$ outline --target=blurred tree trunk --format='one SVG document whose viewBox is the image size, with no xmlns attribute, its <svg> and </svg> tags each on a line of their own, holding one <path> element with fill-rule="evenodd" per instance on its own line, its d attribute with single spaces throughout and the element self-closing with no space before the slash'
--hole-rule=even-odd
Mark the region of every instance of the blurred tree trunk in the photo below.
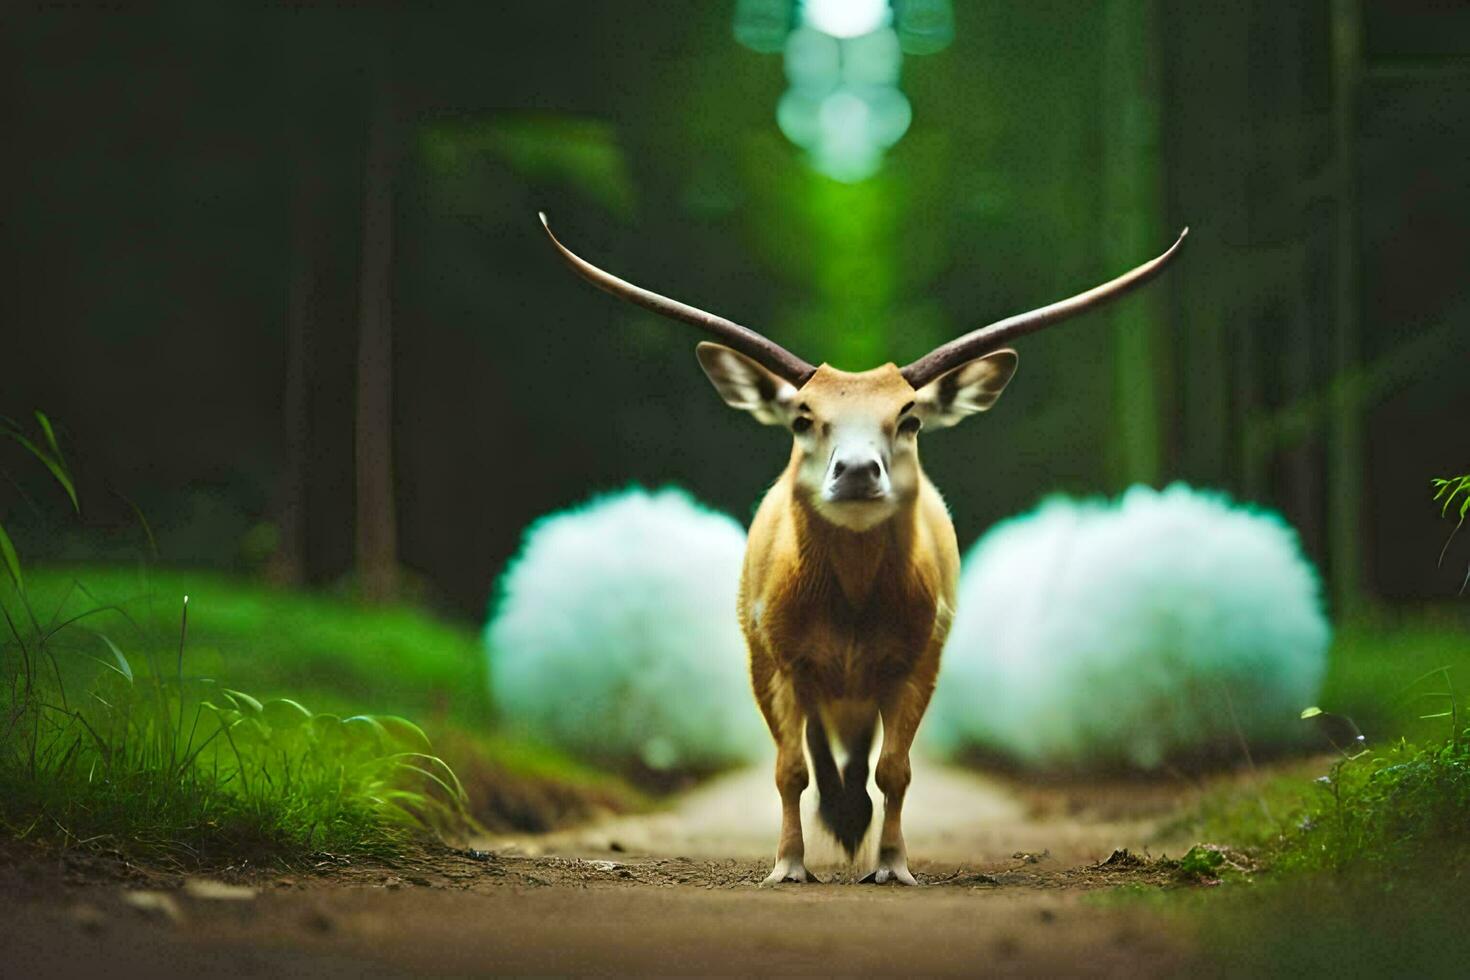
<svg viewBox="0 0 1470 980">
<path fill-rule="evenodd" d="M 1303 263 L 1300 232 L 1301 176 L 1298 165 L 1303 135 L 1299 96 L 1302 53 L 1292 30 L 1295 8 L 1268 0 L 1253 0 L 1243 8 L 1248 22 L 1246 122 L 1236 136 L 1246 145 L 1245 179 L 1248 191 L 1242 206 L 1246 220 L 1243 241 L 1247 248 L 1248 293 L 1236 335 L 1237 374 L 1242 396 L 1238 412 L 1240 488 L 1247 500 L 1276 502 L 1296 528 L 1304 514 L 1293 505 L 1294 490 L 1310 477 L 1298 463 L 1311 462 L 1300 453 L 1285 454 L 1252 438 L 1252 421 L 1273 406 L 1310 392 L 1312 384 L 1302 346 L 1301 296 Z"/>
<path fill-rule="evenodd" d="M 324 230 L 320 210 L 324 187 L 321 162 L 304 121 L 298 121 L 294 131 L 290 256 L 291 270 L 287 328 L 283 412 L 286 458 L 275 514 L 279 542 L 267 568 L 268 578 L 282 585 L 300 585 L 306 577 L 306 529 L 307 514 L 306 485 L 311 432 L 309 395 L 312 371 L 312 334 L 315 327 Z"/>
<path fill-rule="evenodd" d="M 1195 483 L 1239 490 L 1234 448 L 1237 416 L 1243 396 L 1236 360 L 1236 337 L 1245 318 L 1247 289 L 1242 257 L 1247 236 L 1247 146 L 1237 135 L 1248 131 L 1250 118 L 1247 94 L 1250 82 L 1248 17 L 1238 5 L 1185 6 L 1173 3 L 1164 7 L 1163 33 L 1168 64 L 1167 113 L 1171 210 L 1184 223 L 1205 221 L 1193 234 L 1184 257 L 1165 275 L 1176 295 L 1189 299 L 1168 328 L 1179 350 L 1177 404 L 1180 416 L 1178 472 Z M 1201 50 L 1210 50 L 1209 71 L 1199 70 Z"/>
<path fill-rule="evenodd" d="M 1337 207 L 1334 250 L 1334 308 L 1331 365 L 1336 378 L 1350 377 L 1359 368 L 1359 261 L 1357 181 L 1357 117 L 1361 62 L 1361 26 L 1359 0 L 1332 0 L 1333 117 L 1335 140 Z M 1362 550 L 1363 428 L 1359 403 L 1341 385 L 1334 401 L 1332 430 L 1328 445 L 1328 551 L 1331 585 L 1339 616 L 1356 605 L 1360 599 L 1363 557 Z"/>
<path fill-rule="evenodd" d="M 1159 15 L 1156 0 L 1107 0 L 1104 19 L 1102 97 L 1103 142 L 1102 147 L 1103 255 L 1107 276 L 1129 268 L 1162 251 L 1167 236 L 1161 220 L 1162 199 L 1160 118 L 1161 112 Z M 1169 401 L 1170 360 L 1162 322 L 1167 281 L 1126 299 L 1109 314 L 1113 325 L 1113 432 L 1111 462 L 1113 484 L 1156 483 L 1163 470 Z"/>
<path fill-rule="evenodd" d="M 361 594 L 370 602 L 393 600 L 398 590 L 397 524 L 392 441 L 392 275 L 394 192 L 398 153 L 396 109 L 386 63 L 380 70 L 370 105 L 364 176 L 357 374 L 356 434 L 356 563 Z"/>
<path fill-rule="evenodd" d="M 1264 141 L 1278 149 L 1265 157 L 1262 185 L 1279 188 L 1278 195 L 1265 194 L 1267 203 L 1277 205 L 1262 220 L 1268 243 L 1280 249 L 1279 258 L 1271 263 L 1281 277 L 1279 308 L 1284 343 L 1279 362 L 1283 371 L 1279 404 L 1310 397 L 1318 387 L 1313 336 L 1309 250 L 1311 245 L 1310 228 L 1306 221 L 1308 194 L 1318 185 L 1310 168 L 1312 120 L 1306 109 L 1306 87 L 1312 64 L 1306 40 L 1308 13 L 1302 6 L 1255 0 L 1253 15 L 1263 27 L 1259 47 L 1271 67 L 1266 94 L 1273 102 Z M 1309 555 L 1322 555 L 1322 456 L 1319 442 L 1308 441 L 1280 452 L 1283 511 L 1299 534 Z"/>
</svg>

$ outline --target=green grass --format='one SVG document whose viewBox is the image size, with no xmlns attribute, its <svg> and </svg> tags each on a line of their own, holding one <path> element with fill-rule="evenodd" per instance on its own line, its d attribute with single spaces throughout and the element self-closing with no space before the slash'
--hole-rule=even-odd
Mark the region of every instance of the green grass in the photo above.
<svg viewBox="0 0 1470 980">
<path fill-rule="evenodd" d="M 132 678 L 88 688 L 95 703 L 65 707 L 43 702 L 39 711 L 6 714 L 24 730 L 20 738 L 8 738 L 0 767 L 0 816 L 15 836 L 109 849 L 134 858 L 200 863 L 283 862 L 321 853 L 385 856 L 395 853 L 418 831 L 459 829 L 463 794 L 451 769 L 432 753 L 427 738 L 404 720 L 386 716 L 313 714 L 298 703 L 281 700 L 260 703 L 242 692 L 213 691 L 213 702 L 199 703 L 170 684 L 136 672 Z"/>
<path fill-rule="evenodd" d="M 1319 760 L 1299 763 L 1250 788 L 1233 787 L 1207 794 L 1183 826 L 1201 838 L 1246 850 L 1274 874 L 1327 872 L 1390 876 L 1400 867 L 1441 861 L 1461 867 L 1470 859 L 1470 729 L 1422 746 L 1402 741 L 1327 762 Z"/>
<path fill-rule="evenodd" d="M 1252 859 L 1247 871 L 1219 874 L 1226 888 L 1136 891 L 1120 900 L 1148 903 L 1176 929 L 1194 935 L 1198 957 L 1181 972 L 1209 976 L 1464 976 L 1470 958 L 1470 746 L 1470 609 L 1460 604 L 1427 611 L 1384 613 L 1339 628 L 1319 705 L 1331 715 L 1303 720 L 1331 738 L 1320 743 L 1329 756 L 1275 765 L 1267 777 L 1229 784 L 1208 793 L 1172 831 L 1245 851 Z M 1445 515 L 1458 506 L 1456 532 L 1470 511 L 1470 477 L 1434 481 Z"/>
<path fill-rule="evenodd" d="M 36 567 L 27 572 L 27 585 L 33 606 L 58 621 L 100 605 L 116 605 L 124 611 L 106 611 L 88 618 L 87 624 L 119 641 L 158 644 L 177 634 L 180 602 L 185 594 L 191 597 L 188 654 L 192 671 L 200 675 L 225 677 L 266 698 L 307 694 L 334 710 L 370 704 L 373 710 L 423 717 L 451 717 L 470 723 L 486 722 L 490 716 L 482 649 L 474 632 L 407 606 L 377 608 L 330 596 L 292 591 L 215 572 L 94 566 Z"/>
<path fill-rule="evenodd" d="M 1470 474 L 1446 478 L 1436 478 L 1431 480 L 1431 488 L 1435 491 L 1433 500 L 1441 504 L 1441 517 L 1455 518 L 1455 523 L 1440 551 L 1439 561 L 1442 565 L 1458 533 L 1463 527 L 1470 514 Z M 1468 568 L 1459 590 L 1462 596 L 1470 587 L 1470 568 Z"/>
<path fill-rule="evenodd" d="M 1307 765 L 1269 780 L 1258 793 L 1216 794 L 1200 813 L 1199 829 L 1207 838 L 1243 846 L 1260 859 L 1264 874 L 1224 875 L 1225 887 L 1141 897 L 1181 928 L 1196 934 L 1200 959 L 1188 972 L 1207 975 L 1254 976 L 1463 976 L 1470 957 L 1470 932 L 1463 927 L 1470 915 L 1470 729 L 1421 746 L 1401 741 L 1326 765 Z"/>
<path fill-rule="evenodd" d="M 1185 972 L 1210 976 L 1463 976 L 1470 956 L 1470 818 L 1470 718 L 1467 714 L 1467 634 L 1456 614 L 1357 625 L 1342 632 L 1322 701 L 1323 708 L 1353 717 L 1365 734 L 1365 748 L 1276 766 L 1265 779 L 1222 788 L 1207 794 L 1185 824 L 1197 838 L 1243 850 L 1253 858 L 1249 873 L 1222 873 L 1224 887 L 1131 896 L 1128 900 L 1147 902 L 1175 928 L 1195 935 L 1198 959 Z"/>
<path fill-rule="evenodd" d="M 1372 744 L 1380 744 L 1400 738 L 1421 741 L 1444 737 L 1448 729 L 1444 719 L 1423 717 L 1444 711 L 1444 695 L 1453 691 L 1470 694 L 1470 605 L 1460 603 L 1435 609 L 1383 615 L 1347 624 L 1339 629 L 1330 654 L 1329 667 L 1319 703 L 1324 710 L 1351 718 Z"/>
<path fill-rule="evenodd" d="M 450 767 L 433 753 L 427 735 L 410 721 L 391 715 L 314 713 L 295 700 L 275 696 L 264 703 L 238 689 L 247 674 L 273 686 L 315 679 L 344 702 L 366 694 L 376 673 L 380 694 L 395 654 L 428 649 L 431 656 L 411 657 L 405 690 L 418 694 L 466 679 L 468 660 L 444 638 L 425 644 L 426 624 L 389 612 L 376 618 L 327 615 L 306 601 L 229 586 L 222 580 L 190 575 L 185 579 L 100 569 L 34 574 L 25 568 L 7 533 L 0 529 L 0 787 L 0 823 L 16 837 L 57 839 L 65 846 L 107 847 L 127 855 L 201 862 L 286 860 L 325 850 L 377 855 L 396 851 L 413 831 L 464 829 L 466 793 Z M 35 438 L 10 419 L 0 418 L 0 436 L 46 467 L 78 513 L 81 505 L 50 419 L 38 410 Z M 204 588 L 205 642 L 188 656 L 188 591 Z M 240 671 L 222 659 L 227 645 L 256 669 Z"/>
<path fill-rule="evenodd" d="M 511 775 L 595 786 L 615 793 L 627 790 L 621 782 L 548 747 L 514 738 L 496 730 L 489 695 L 485 656 L 479 632 L 465 624 L 443 620 L 416 606 L 371 607 L 338 595 L 287 590 L 238 576 L 205 571 L 97 566 L 42 566 L 28 570 L 26 578 L 33 605 L 46 612 L 61 609 L 58 619 L 101 604 L 122 607 L 87 618 L 87 624 L 121 642 L 125 637 L 159 646 L 177 633 L 179 601 L 190 595 L 188 656 L 193 674 L 223 678 L 263 699 L 290 697 L 342 715 L 364 710 L 411 717 L 433 735 L 449 733 Z"/>
<path fill-rule="evenodd" d="M 1204 795 L 1196 809 L 1182 820 L 1179 827 L 1206 839 L 1265 853 L 1275 847 L 1323 801 L 1323 786 L 1316 782 L 1340 756 L 1328 734 L 1343 748 L 1355 753 L 1359 747 L 1348 744 L 1353 732 L 1361 730 L 1370 759 L 1398 757 L 1398 744 L 1441 746 L 1454 729 L 1452 718 L 1444 716 L 1455 694 L 1463 707 L 1470 685 L 1470 609 L 1450 607 L 1357 621 L 1341 628 L 1335 638 L 1319 706 L 1335 718 L 1302 722 L 1319 754 L 1309 758 L 1276 761 L 1263 778 L 1245 782 L 1231 781 Z"/>
<path fill-rule="evenodd" d="M 12 581 L 0 586 L 0 604 L 16 629 L 0 632 L 4 690 L 0 692 L 0 817 L 14 834 L 112 848 L 144 859 L 293 861 L 315 852 L 382 855 L 394 852 L 415 832 L 463 827 L 462 802 L 484 805 L 486 821 L 505 828 L 546 826 L 587 798 L 599 805 L 635 805 L 640 798 L 618 781 L 542 748 L 494 732 L 479 640 L 473 631 L 412 608 L 366 608 L 346 599 L 287 591 L 214 573 L 97 567 L 26 568 L 24 599 Z M 424 731 L 398 716 L 415 718 L 447 752 L 436 756 Z M 468 797 L 454 775 L 455 768 L 474 774 Z M 180 645 L 183 596 L 189 595 L 186 643 Z"/>
<path fill-rule="evenodd" d="M 1325 756 L 1277 766 L 1268 777 L 1245 786 L 1233 784 L 1207 794 L 1184 823 L 1202 838 L 1249 850 L 1278 871 L 1318 871 L 1391 866 L 1398 861 L 1417 861 L 1427 853 L 1456 847 L 1470 857 L 1470 721 L 1465 712 L 1470 685 L 1470 636 L 1462 611 L 1452 610 L 1358 623 L 1339 631 L 1319 706 L 1330 715 L 1302 721 L 1320 733 L 1319 746 Z M 1358 730 L 1365 736 L 1360 744 L 1351 740 Z"/>
<path fill-rule="evenodd" d="M 68 845 L 106 847 L 138 857 L 203 860 L 283 860 L 323 851 L 383 855 L 397 850 L 414 831 L 456 831 L 466 827 L 464 790 L 417 725 L 392 715 L 314 713 L 295 700 L 274 697 L 264 702 L 227 684 L 216 671 L 201 672 L 188 648 L 189 603 L 180 593 L 170 638 L 152 620 L 165 600 L 155 593 L 128 599 L 105 595 L 115 584 L 104 580 L 99 594 L 73 580 L 64 585 L 41 576 L 13 579 L 0 593 L 5 630 L 0 647 L 0 818 L 15 836 L 52 838 Z"/>
</svg>

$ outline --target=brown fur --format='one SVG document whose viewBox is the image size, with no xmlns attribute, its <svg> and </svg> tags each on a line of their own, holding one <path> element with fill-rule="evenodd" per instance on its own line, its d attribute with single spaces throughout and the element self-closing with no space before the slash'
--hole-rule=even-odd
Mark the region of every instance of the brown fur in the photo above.
<svg viewBox="0 0 1470 980">
<path fill-rule="evenodd" d="M 739 600 L 739 620 L 748 643 L 753 690 L 778 746 L 777 783 L 783 799 L 783 828 L 777 870 L 799 868 L 796 881 L 805 875 L 798 800 L 809 779 L 800 743 L 807 718 L 819 719 L 846 746 L 882 716 L 883 740 L 875 778 L 886 800 L 878 868 L 909 882 L 900 826 L 901 803 L 909 780 L 908 750 L 934 687 L 940 655 L 952 616 L 959 561 L 956 537 L 944 502 L 915 461 L 917 481 L 890 518 L 861 533 L 824 520 L 801 490 L 798 478 L 803 453 L 796 447 L 785 471 L 766 495 L 750 529 Z M 858 376 L 823 368 L 798 393 L 803 401 L 845 411 L 863 410 L 858 401 L 894 417 L 915 394 L 890 365 Z M 852 850 L 851 829 L 838 835 Z M 866 783 L 866 756 L 859 769 Z"/>
<path fill-rule="evenodd" d="M 1187 229 L 1167 252 L 1125 274 L 1077 296 L 967 333 L 902 369 L 892 364 L 857 374 L 812 365 L 745 327 L 633 285 L 584 261 L 555 240 L 542 213 L 541 220 L 554 246 L 577 274 L 618 297 L 708 332 L 723 343 L 702 342 L 696 349 L 701 367 L 726 403 L 765 424 L 789 426 L 795 438 L 791 463 L 763 501 L 751 530 L 740 596 L 740 621 L 748 643 L 755 694 L 778 746 L 777 783 L 782 796 L 783 826 L 777 862 L 767 882 L 811 880 L 804 864 L 799 799 L 809 780 L 801 743 L 810 718 L 814 752 L 825 745 L 829 728 L 849 747 L 880 718 L 884 737 L 874 778 L 886 798 L 878 866 L 870 878 L 911 884 L 900 827 L 902 802 L 909 780 L 908 751 L 933 689 L 942 647 L 952 616 L 959 552 L 944 503 L 918 466 L 915 424 L 941 429 L 992 406 L 1015 372 L 1017 356 L 1002 343 L 1115 298 L 1156 276 L 1179 250 Z M 844 844 L 854 832 L 849 816 L 865 809 L 842 778 L 846 805 L 822 808 L 829 827 L 841 822 Z M 835 764 L 826 757 L 816 759 L 819 781 L 834 786 Z"/>
<path fill-rule="evenodd" d="M 905 679 L 932 687 L 933 677 L 922 674 L 923 653 L 936 639 L 941 645 L 948 628 L 947 613 L 953 606 L 959 559 L 953 525 L 936 489 L 922 476 L 918 498 L 904 505 L 894 517 L 867 532 L 855 532 L 826 522 L 793 493 L 794 471 L 789 467 L 763 500 L 751 527 L 740 594 L 739 620 L 750 647 L 752 673 L 758 698 L 770 689 L 770 673 L 780 671 L 790 679 L 805 712 L 842 699 L 878 700 Z"/>
</svg>

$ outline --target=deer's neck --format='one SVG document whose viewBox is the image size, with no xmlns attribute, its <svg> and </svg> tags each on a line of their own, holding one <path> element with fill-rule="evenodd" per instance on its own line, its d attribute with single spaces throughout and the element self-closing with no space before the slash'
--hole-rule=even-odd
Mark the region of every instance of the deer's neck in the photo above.
<svg viewBox="0 0 1470 980">
<path fill-rule="evenodd" d="M 901 506 L 893 517 L 866 531 L 859 532 L 838 526 L 824 519 L 804 500 L 797 503 L 798 534 L 805 564 L 815 573 L 828 575 L 837 585 L 848 604 L 857 609 L 865 606 L 880 578 L 894 571 L 895 563 L 901 563 L 909 552 L 912 539 L 915 507 L 912 501 Z"/>
</svg>

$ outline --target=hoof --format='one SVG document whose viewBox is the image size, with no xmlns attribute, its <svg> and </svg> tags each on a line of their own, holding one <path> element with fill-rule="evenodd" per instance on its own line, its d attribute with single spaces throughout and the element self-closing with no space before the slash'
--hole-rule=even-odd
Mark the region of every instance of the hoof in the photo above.
<svg viewBox="0 0 1470 980">
<path fill-rule="evenodd" d="M 908 886 L 916 886 L 917 882 L 904 863 L 894 865 L 880 864 L 877 868 L 858 881 L 863 884 L 887 884 L 891 882 Z"/>
<path fill-rule="evenodd" d="M 778 860 L 772 871 L 761 883 L 761 887 L 787 883 L 820 883 L 819 879 L 805 868 L 804 863 L 798 861 Z"/>
</svg>

